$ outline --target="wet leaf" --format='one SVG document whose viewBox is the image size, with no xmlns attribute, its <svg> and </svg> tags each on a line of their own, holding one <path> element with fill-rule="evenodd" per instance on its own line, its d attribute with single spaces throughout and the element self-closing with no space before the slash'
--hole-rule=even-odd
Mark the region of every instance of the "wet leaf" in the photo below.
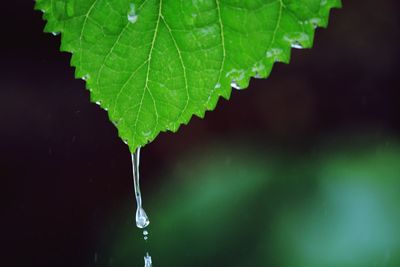
<svg viewBox="0 0 400 267">
<path fill-rule="evenodd" d="M 264 78 L 268 76 L 274 62 L 289 62 L 291 48 L 308 48 L 312 46 L 315 28 L 327 26 L 330 8 L 340 7 L 340 0 L 137 0 L 37 0 L 36 8 L 43 11 L 47 24 L 44 31 L 62 34 L 61 50 L 73 53 L 71 63 L 76 69 L 76 77 L 85 79 L 93 101 L 108 111 L 110 120 L 115 124 L 122 139 L 128 143 L 131 151 L 151 141 L 162 131 L 176 131 L 180 125 L 188 123 L 193 114 L 204 118 L 205 111 L 214 109 L 220 96 L 228 99 L 233 88 L 239 89 L 248 87 L 250 77 Z"/>
</svg>

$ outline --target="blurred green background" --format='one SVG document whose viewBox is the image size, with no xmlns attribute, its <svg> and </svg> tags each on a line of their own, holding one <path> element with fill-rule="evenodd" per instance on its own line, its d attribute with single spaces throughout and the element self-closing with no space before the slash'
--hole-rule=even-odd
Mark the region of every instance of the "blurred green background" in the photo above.
<svg viewBox="0 0 400 267">
<path fill-rule="evenodd" d="M 341 147 L 338 143 L 335 147 L 322 145 L 308 156 L 264 151 L 250 145 L 241 148 L 232 144 L 218 145 L 197 155 L 190 154 L 181 159 L 182 168 L 167 173 L 164 178 L 165 182 L 150 194 L 145 193 L 145 205 L 151 219 L 150 238 L 145 242 L 140 235 L 140 231 L 129 223 L 120 222 L 118 236 L 110 237 L 111 243 L 105 261 L 112 260 L 114 266 L 140 266 L 145 251 L 150 251 L 156 266 L 271 266 L 292 267 L 326 266 L 347 267 L 400 266 L 400 149 L 397 144 L 364 147 L 350 146 Z M 127 208 L 120 207 L 123 214 L 132 213 L 132 204 Z"/>
</svg>

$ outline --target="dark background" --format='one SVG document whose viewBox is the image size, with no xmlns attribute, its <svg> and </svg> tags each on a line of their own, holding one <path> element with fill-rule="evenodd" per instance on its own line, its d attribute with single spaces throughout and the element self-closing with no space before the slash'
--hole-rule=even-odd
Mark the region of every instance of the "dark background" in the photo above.
<svg viewBox="0 0 400 267">
<path fill-rule="evenodd" d="M 40 12 L 33 10 L 33 1 L 8 1 L 2 4 L 2 23 L 0 90 L 0 149 L 1 207 L 0 266 L 123 266 L 116 263 L 113 243 L 121 233 L 121 224 L 132 228 L 132 239 L 142 246 L 140 232 L 132 225 L 135 206 L 132 190 L 130 157 L 128 149 L 118 137 L 116 128 L 109 122 L 105 111 L 89 101 L 89 95 L 82 80 L 74 80 L 74 69 L 69 66 L 70 54 L 59 53 L 60 37 L 42 33 L 44 25 Z M 367 147 L 372 151 L 385 146 L 395 146 L 400 136 L 399 51 L 398 46 L 400 42 L 398 0 L 344 1 L 344 9 L 332 11 L 328 29 L 318 29 L 313 50 L 293 50 L 291 65 L 276 64 L 269 78 L 265 80 L 252 80 L 249 90 L 234 91 L 229 101 L 221 99 L 215 111 L 207 113 L 205 119 L 193 118 L 189 126 L 183 126 L 177 134 L 163 133 L 152 143 L 142 150 L 142 189 L 145 201 L 161 203 L 166 200 L 162 195 L 169 178 L 182 169 L 190 169 L 188 161 L 195 162 L 196 157 L 209 158 L 215 154 L 215 147 L 223 146 L 222 155 L 234 155 L 241 146 L 251 156 L 255 150 L 262 155 L 284 154 L 284 157 L 310 158 L 316 153 L 336 146 L 353 149 Z M 132 252 L 131 263 L 125 266 L 141 266 L 142 250 Z M 232 266 L 216 263 L 221 259 L 215 255 L 204 260 L 203 266 Z M 156 253 L 153 257 L 158 266 L 173 266 L 162 262 Z M 148 204 L 148 214 L 155 214 L 152 204 Z M 253 204 L 252 214 L 257 212 L 257 204 Z M 150 236 L 155 244 L 160 236 Z M 156 228 L 159 221 L 155 220 L 151 223 Z M 191 180 L 191 174 L 181 179 Z M 187 259 L 194 255 L 186 251 Z M 300 181 L 296 186 L 305 185 Z M 215 162 L 223 162 L 217 157 Z"/>
</svg>

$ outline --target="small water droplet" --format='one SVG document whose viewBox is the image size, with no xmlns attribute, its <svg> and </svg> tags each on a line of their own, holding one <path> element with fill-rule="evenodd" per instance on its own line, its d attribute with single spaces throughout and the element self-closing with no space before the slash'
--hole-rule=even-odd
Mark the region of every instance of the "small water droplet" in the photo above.
<svg viewBox="0 0 400 267">
<path fill-rule="evenodd" d="M 310 23 L 312 24 L 314 28 L 317 28 L 321 21 L 321 19 L 319 18 L 312 18 L 311 20 L 310 18 Z"/>
<path fill-rule="evenodd" d="M 276 59 L 282 52 L 282 50 L 281 49 L 273 48 L 275 49 L 271 49 L 266 52 L 266 56 L 267 58 L 271 58 L 274 57 Z"/>
<path fill-rule="evenodd" d="M 217 89 L 221 88 L 221 84 L 219 83 L 218 82 L 215 86 L 215 89 Z"/>
<path fill-rule="evenodd" d="M 146 235 L 144 236 L 148 235 L 148 231 L 146 230 L 145 230 L 143 231 L 143 235 Z"/>
<path fill-rule="evenodd" d="M 55 36 L 59 35 L 61 33 L 59 32 L 52 32 L 52 35 Z"/>
<path fill-rule="evenodd" d="M 232 81 L 231 83 L 231 87 L 232 87 L 239 90 L 242 89 L 240 85 L 238 84 L 243 82 L 245 78 L 245 70 L 239 69 L 241 70 L 233 69 L 227 73 L 226 76 L 228 78 Z"/>
<path fill-rule="evenodd" d="M 264 73 L 265 71 L 265 67 L 263 63 L 261 62 L 259 62 L 255 64 L 252 68 L 252 72 L 254 73 L 253 77 L 258 79 L 262 78 L 262 75 L 259 73 Z"/>
<path fill-rule="evenodd" d="M 228 77 L 235 79 L 239 81 L 243 79 L 245 76 L 245 72 L 246 71 L 242 70 L 233 69 L 227 73 L 226 76 L 226 77 L 230 78 Z"/>
<path fill-rule="evenodd" d="M 148 267 L 152 267 L 152 259 L 151 257 L 147 252 L 145 258 L 144 256 L 144 261 L 145 265 L 143 266 Z"/>
<path fill-rule="evenodd" d="M 94 103 L 100 106 L 101 104 L 101 102 L 99 101 L 97 101 Z"/>
<path fill-rule="evenodd" d="M 91 77 L 89 76 L 91 75 L 87 74 L 83 76 L 82 75 L 82 79 L 85 81 L 86 81 Z"/>
<path fill-rule="evenodd" d="M 152 133 L 152 131 L 150 130 L 146 131 L 142 131 L 142 135 L 145 137 L 150 137 Z"/>
<path fill-rule="evenodd" d="M 242 89 L 239 85 L 235 80 L 232 80 L 231 85 L 231 87 L 235 89 L 240 90 Z"/>
<path fill-rule="evenodd" d="M 130 9 L 127 15 L 128 21 L 132 23 L 132 24 L 136 23 L 138 19 L 138 15 L 136 14 L 135 5 L 136 4 L 132 3 L 130 5 Z"/>
<path fill-rule="evenodd" d="M 289 42 L 292 48 L 301 49 L 310 44 L 310 40 L 308 35 L 306 33 L 302 32 L 298 33 L 297 33 L 290 35 L 288 35 L 284 36 L 284 39 L 288 42 Z"/>
<path fill-rule="evenodd" d="M 303 47 L 299 41 L 295 41 L 291 43 L 291 47 L 297 49 L 302 49 Z"/>
</svg>

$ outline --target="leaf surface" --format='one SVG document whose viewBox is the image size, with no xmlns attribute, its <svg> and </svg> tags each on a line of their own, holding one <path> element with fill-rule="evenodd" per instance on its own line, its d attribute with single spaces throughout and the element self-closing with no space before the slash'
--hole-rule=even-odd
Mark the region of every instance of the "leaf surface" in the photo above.
<svg viewBox="0 0 400 267">
<path fill-rule="evenodd" d="M 111 121 L 117 126 L 120 137 L 128 144 L 131 151 L 151 141 L 162 131 L 176 131 L 180 125 L 188 123 L 193 114 L 204 118 L 205 111 L 214 109 L 220 96 L 228 99 L 233 88 L 247 88 L 250 77 L 264 78 L 268 76 L 274 62 L 289 62 L 291 48 L 308 48 L 312 46 L 315 28 L 327 26 L 330 8 L 340 7 L 340 0 L 129 0 L 36 0 L 36 8 L 42 10 L 47 21 L 45 31 L 62 34 L 61 50 L 73 53 L 71 63 L 76 69 L 76 77 L 85 79 L 91 94 L 91 100 L 107 110 Z"/>
</svg>

